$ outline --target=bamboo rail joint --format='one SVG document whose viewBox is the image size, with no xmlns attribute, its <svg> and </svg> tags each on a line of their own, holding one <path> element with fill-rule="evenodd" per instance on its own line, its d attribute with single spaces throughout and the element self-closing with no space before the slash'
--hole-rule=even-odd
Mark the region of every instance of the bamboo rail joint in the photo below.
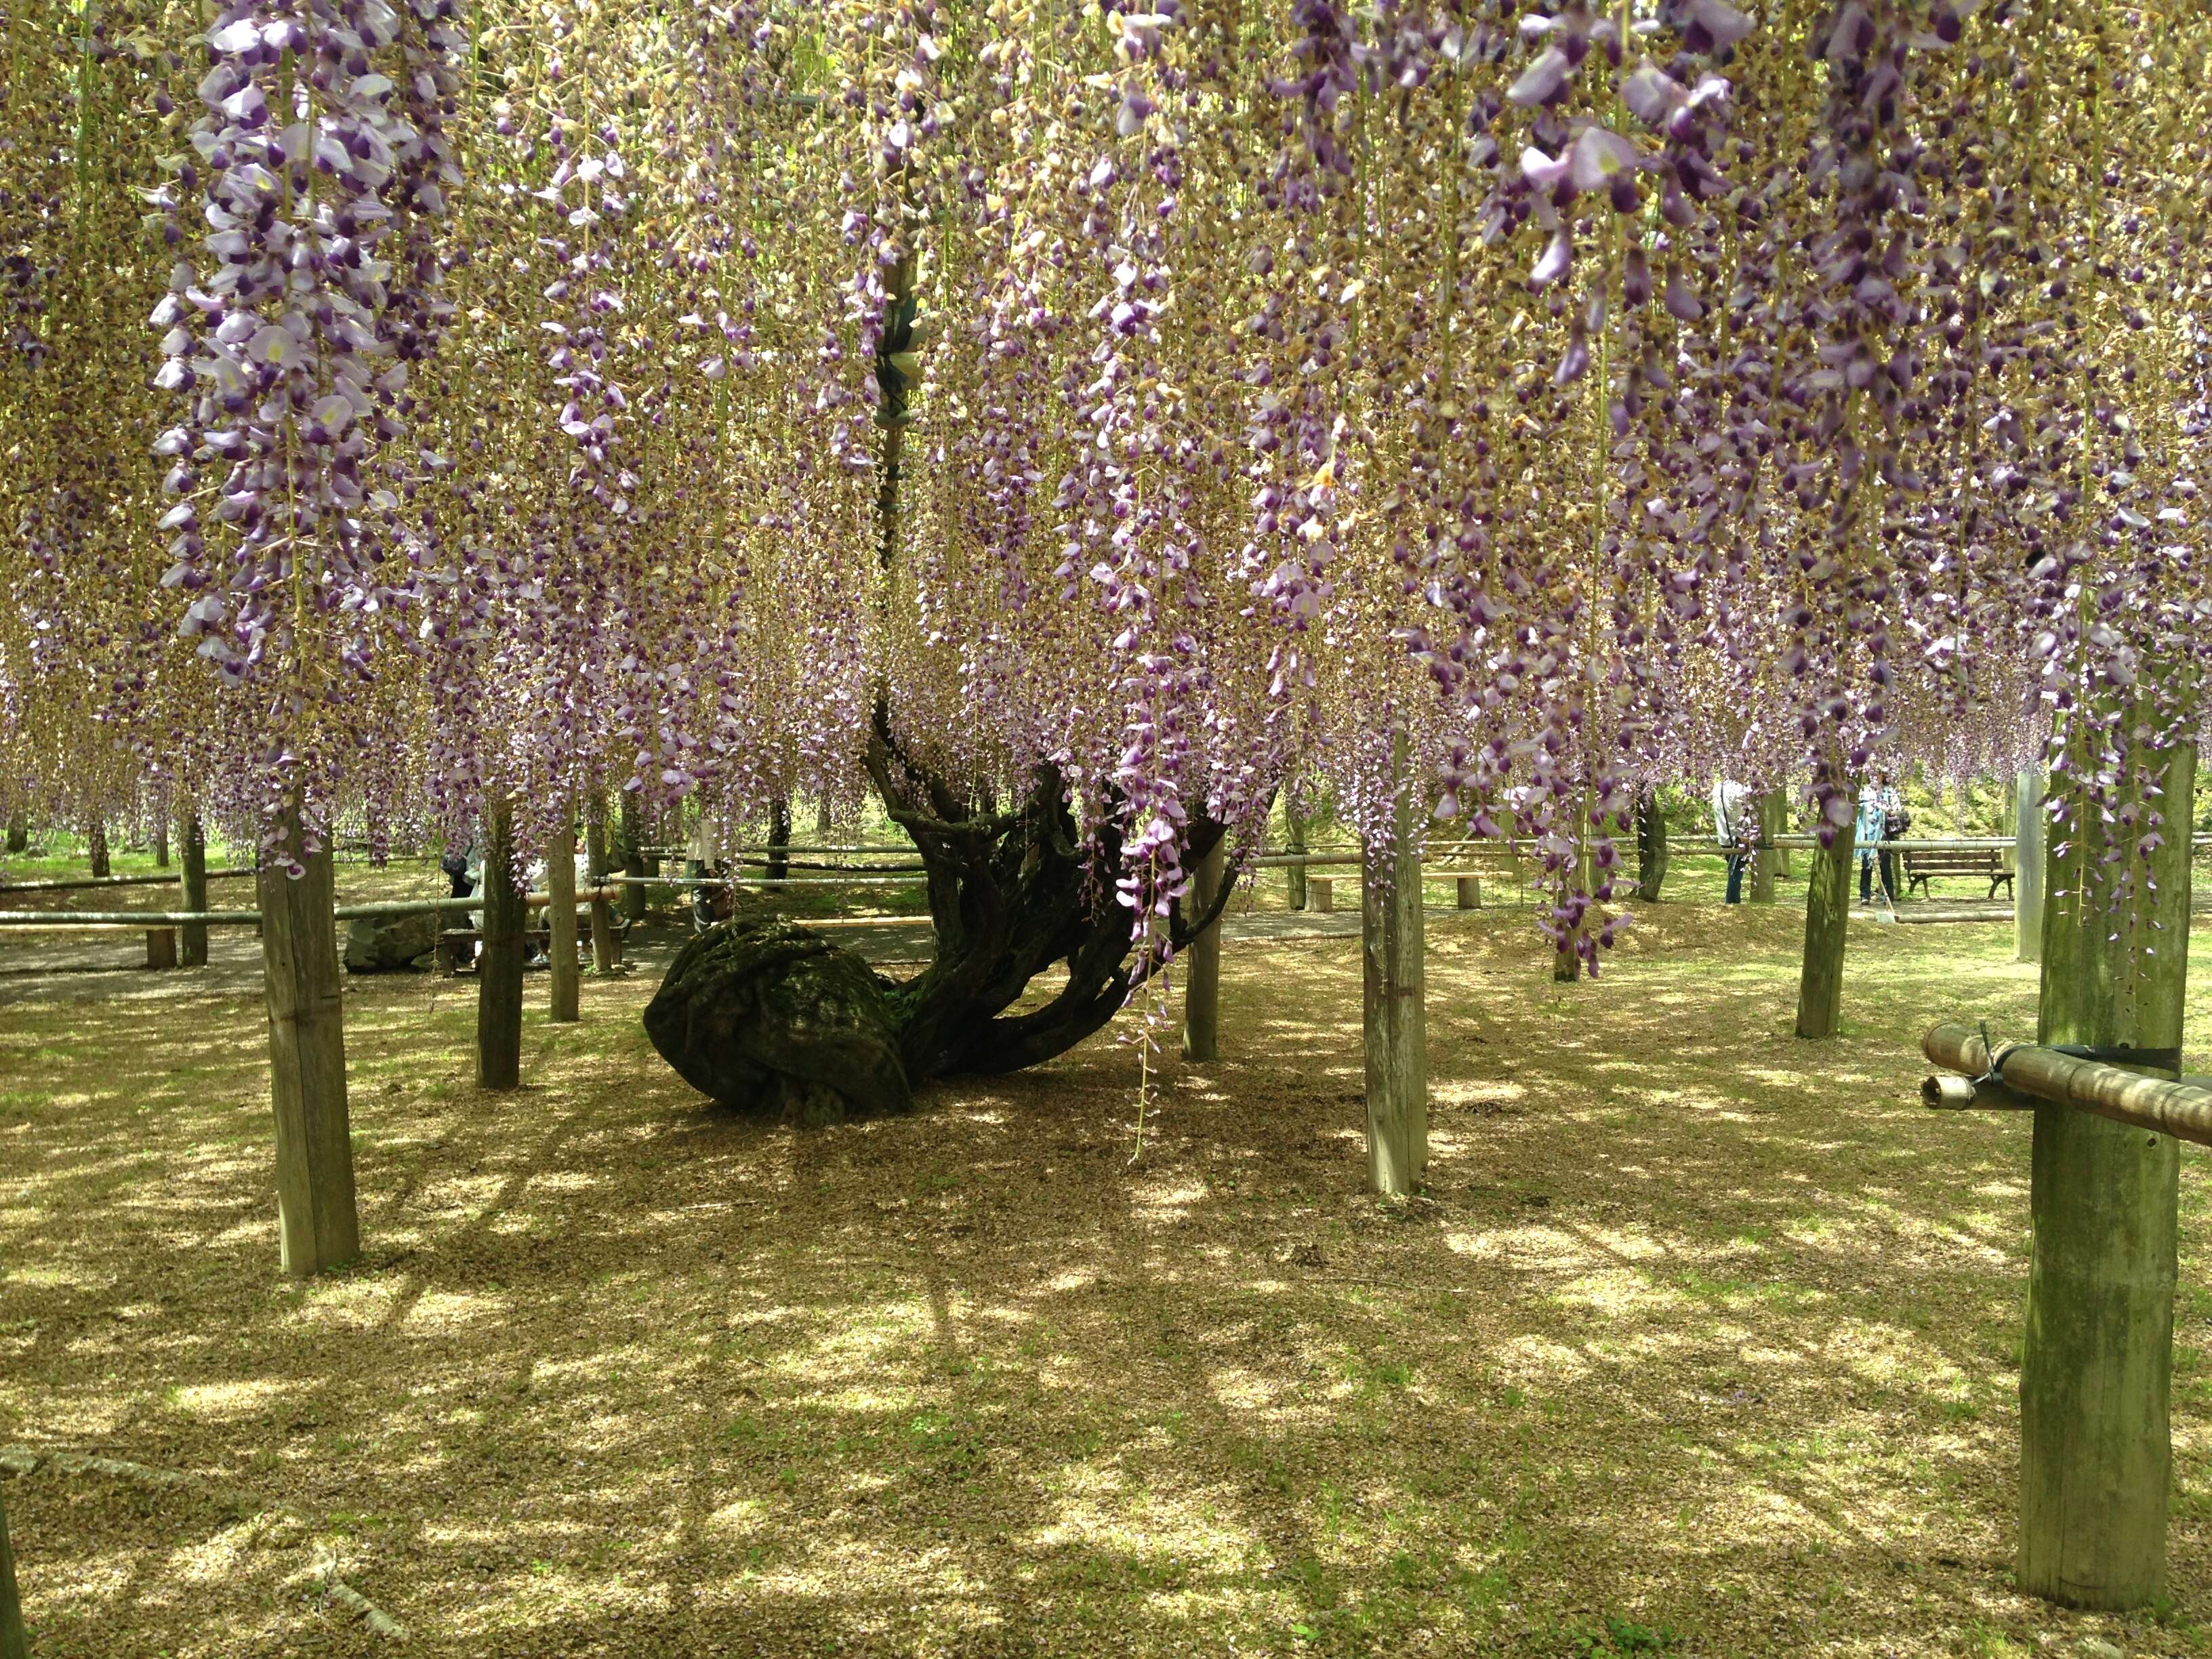
<svg viewBox="0 0 2212 1659">
<path fill-rule="evenodd" d="M 1922 1085 L 1923 1103 L 1932 1109 L 2025 1109 L 2045 1103 L 2069 1105 L 2119 1122 L 2205 1145 L 2212 1141 L 2212 1079 L 2191 1077 L 2169 1080 L 2032 1043 L 1998 1044 L 1993 1056 L 1979 1030 L 1952 1022 L 1932 1026 L 1923 1040 L 1923 1052 L 1932 1063 L 1960 1076 L 1930 1076 Z"/>
</svg>

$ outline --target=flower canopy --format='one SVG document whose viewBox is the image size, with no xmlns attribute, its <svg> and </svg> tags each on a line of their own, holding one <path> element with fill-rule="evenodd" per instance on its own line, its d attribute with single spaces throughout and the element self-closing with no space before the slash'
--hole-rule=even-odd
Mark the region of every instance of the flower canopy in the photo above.
<svg viewBox="0 0 2212 1659">
<path fill-rule="evenodd" d="M 2135 744 L 2194 736 L 2211 606 L 2199 544 L 2212 16 L 2099 0 L 1630 0 L 1618 6 L 1482 0 L 1002 0 L 541 5 L 440 0 L 247 0 L 216 13 L 33 3 L 10 14 L 0 223 L 7 604 L 0 611 L 0 792 L 70 817 L 198 810 L 265 833 L 295 799 L 313 826 L 424 832 L 512 797 L 527 835 L 603 792 L 740 826 L 796 792 L 841 809 L 860 799 L 872 745 L 981 802 L 1059 776 L 1087 824 L 1115 823 L 1140 915 L 1182 891 L 1183 826 L 1202 816 L 1254 842 L 1278 793 L 1324 785 L 1364 832 L 1385 836 L 1402 750 L 1443 817 L 1537 838 L 1554 876 L 1553 938 L 1594 963 L 1616 827 L 1651 780 L 1724 772 L 1760 785 L 1809 779 L 1826 834 L 1849 826 L 1850 781 L 1880 761 L 1986 773 L 2044 750 L 2095 790 Z"/>
</svg>

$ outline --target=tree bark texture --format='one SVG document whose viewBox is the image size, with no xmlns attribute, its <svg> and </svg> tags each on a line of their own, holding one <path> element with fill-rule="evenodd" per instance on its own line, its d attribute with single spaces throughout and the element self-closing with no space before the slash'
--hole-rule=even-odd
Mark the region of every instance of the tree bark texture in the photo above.
<svg viewBox="0 0 2212 1659">
<path fill-rule="evenodd" d="M 21 1613 L 13 1551 L 3 1504 L 0 1504 L 0 1659 L 28 1659 L 29 1651 Z"/>
<path fill-rule="evenodd" d="M 196 812 L 184 817 L 179 830 L 180 907 L 187 912 L 205 912 L 209 904 L 204 824 Z M 180 928 L 179 939 L 180 963 L 185 967 L 206 966 L 209 956 L 209 930 L 205 923 L 186 923 Z"/>
<path fill-rule="evenodd" d="M 580 1018 L 578 930 L 575 896 L 575 838 L 570 811 L 564 808 L 547 853 L 548 941 L 550 1022 L 575 1024 Z"/>
<path fill-rule="evenodd" d="M 1362 886 L 1364 1023 L 1370 1186 L 1379 1193 L 1401 1196 L 1415 1190 L 1425 1175 L 1427 1150 L 1427 1094 L 1425 1066 L 1424 921 L 1419 840 L 1423 818 L 1418 781 L 1411 775 L 1405 739 L 1394 739 L 1394 778 L 1398 792 L 1394 804 L 1392 838 L 1388 848 L 1370 845 L 1364 852 Z"/>
<path fill-rule="evenodd" d="M 7 826 L 5 848 L 9 854 L 21 854 L 28 849 L 28 826 L 26 819 L 19 813 L 9 819 Z"/>
<path fill-rule="evenodd" d="M 103 822 L 94 822 L 89 828 L 88 838 L 90 873 L 94 878 L 106 878 L 112 873 L 110 852 L 106 825 Z"/>
<path fill-rule="evenodd" d="M 643 849 L 645 830 L 634 793 L 625 792 L 621 796 L 620 816 L 621 842 L 624 873 L 635 878 L 651 874 Z M 625 916 L 633 926 L 645 919 L 649 890 L 641 884 L 626 885 L 623 897 Z"/>
<path fill-rule="evenodd" d="M 1182 1051 L 1186 1060 L 1212 1062 L 1218 1058 L 1220 928 L 1218 920 L 1196 934 L 1184 956 L 1184 1015 Z M 1224 881 L 1226 851 L 1225 841 L 1219 841 L 1199 862 L 1193 874 L 1190 899 L 1199 915 L 1216 914 L 1216 901 Z"/>
<path fill-rule="evenodd" d="M 360 1253 L 343 1045 L 342 984 L 333 911 L 334 871 L 329 846 L 307 853 L 295 811 L 283 825 L 281 847 L 264 858 L 257 879 L 269 1021 L 281 1260 L 285 1273 L 304 1278 L 349 1261 Z M 304 871 L 295 878 L 287 870 L 295 859 Z"/>
<path fill-rule="evenodd" d="M 484 828 L 482 949 L 478 971 L 477 1073 L 480 1086 L 492 1090 L 511 1090 L 520 1085 L 526 914 L 525 896 L 514 876 L 511 809 L 502 802 L 489 810 Z"/>
<path fill-rule="evenodd" d="M 975 789 L 954 786 L 904 754 L 879 703 L 866 759 L 876 790 L 891 819 L 908 831 L 927 872 L 927 896 L 936 937 L 935 958 L 921 974 L 890 988 L 904 1068 L 912 1083 L 956 1074 L 1003 1074 L 1050 1059 L 1103 1027 L 1156 967 L 1135 957 L 1129 912 L 1113 896 L 1123 872 L 1120 836 L 1109 827 L 1091 847 L 1080 841 L 1061 777 L 1042 768 L 1022 799 L 992 807 Z M 1006 1013 L 1038 973 L 1064 962 L 1067 980 L 1053 999 L 1018 1016 Z M 1169 920 L 1173 950 L 1180 956 L 1213 917 L 1179 900 Z M 1189 865 L 1203 860 L 1222 837 L 1221 827 L 1194 818 L 1186 830 L 1182 855 Z M 1214 902 L 1217 912 L 1230 890 L 1226 884 Z"/>
<path fill-rule="evenodd" d="M 2017 1577 L 2022 1589 L 2070 1607 L 2121 1609 L 2145 1604 L 2163 1592 L 2172 1457 L 2168 1412 L 2177 1254 L 2178 1142 L 2065 1105 L 2039 1104 L 2034 1113 L 2031 1201 L 2033 1238 L 2021 1377 L 2021 1509 Z M 2150 1075 L 2178 1075 L 2190 916 L 2189 836 L 2196 753 L 2179 745 L 2160 755 L 2136 750 L 2112 823 L 2076 797 L 2068 830 L 2047 854 L 2039 1042 L 2133 1051 L 2163 1063 L 2130 1066 Z M 2136 851 L 2151 811 L 2164 815 L 2163 843 L 2145 862 Z M 2159 786 L 2154 794 L 2137 769 L 2148 767 Z"/>
<path fill-rule="evenodd" d="M 2014 885 L 2015 960 L 2025 963 L 2040 961 L 2044 926 L 2045 866 L 2044 803 L 2044 773 L 2039 766 L 2023 769 L 2017 775 L 2015 791 L 2015 860 Z"/>
<path fill-rule="evenodd" d="M 1645 903 L 1659 902 L 1668 861 L 1666 815 L 1654 792 L 1647 791 L 1640 797 L 1636 811 L 1635 824 L 1638 866 L 1637 891 L 1638 899 Z"/>
<path fill-rule="evenodd" d="M 1853 837 L 1848 829 L 1838 831 L 1832 845 L 1815 849 L 1808 886 L 1796 1034 L 1800 1038 L 1823 1039 L 1837 1036 L 1840 1026 L 1843 981 L 1856 855 Z"/>
<path fill-rule="evenodd" d="M 789 850 L 791 837 L 790 800 L 786 796 L 772 803 L 763 876 L 769 881 L 781 881 L 787 878 L 790 872 Z"/>
<path fill-rule="evenodd" d="M 1286 866 L 1286 902 L 1289 909 L 1296 912 L 1308 909 L 1308 872 L 1304 865 Z M 1308 850 L 1304 822 L 1286 801 L 1285 809 L 1286 851 L 1294 855 L 1304 855 Z"/>
<path fill-rule="evenodd" d="M 153 831 L 153 860 L 156 868 L 166 869 L 170 866 L 170 842 L 167 817 L 156 817 Z"/>
<path fill-rule="evenodd" d="M 1754 903 L 1772 903 L 1777 900 L 1777 878 L 1781 867 L 1780 850 L 1773 845 L 1774 839 L 1782 833 L 1787 818 L 1784 792 L 1774 789 L 1755 797 L 1759 843 L 1753 855 L 1749 898 Z"/>
<path fill-rule="evenodd" d="M 604 797 L 594 799 L 586 821 L 586 868 L 589 882 L 595 892 L 604 887 L 609 870 Z M 588 908 L 594 974 L 611 975 L 616 964 L 612 906 L 603 897 L 594 897 Z"/>
</svg>

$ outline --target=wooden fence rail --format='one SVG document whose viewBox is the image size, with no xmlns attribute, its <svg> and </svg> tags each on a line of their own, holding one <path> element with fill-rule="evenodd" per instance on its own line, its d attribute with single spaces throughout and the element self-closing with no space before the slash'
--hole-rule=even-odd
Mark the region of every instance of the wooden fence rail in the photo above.
<svg viewBox="0 0 2212 1659">
<path fill-rule="evenodd" d="M 257 927 L 262 920 L 259 910 L 215 911 L 71 912 L 0 911 L 0 927 L 34 930 L 70 930 L 88 928 L 146 929 L 193 925 Z M 338 921 L 424 915 L 465 915 L 482 909 L 484 902 L 480 896 L 465 898 L 451 897 L 374 902 L 335 907 L 331 915 Z M 610 902 L 617 895 L 616 887 L 605 886 L 577 891 L 574 898 L 579 908 L 596 902 Z M 553 902 L 550 893 L 532 893 L 524 896 L 526 907 L 541 908 Z"/>
</svg>

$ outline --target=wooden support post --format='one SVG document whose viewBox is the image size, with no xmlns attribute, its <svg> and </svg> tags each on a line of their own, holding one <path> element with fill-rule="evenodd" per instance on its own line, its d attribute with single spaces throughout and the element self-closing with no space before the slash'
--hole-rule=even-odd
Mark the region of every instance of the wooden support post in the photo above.
<svg viewBox="0 0 2212 1659">
<path fill-rule="evenodd" d="M 1301 864 L 1286 866 L 1286 907 L 1293 912 L 1309 908 L 1309 889 L 1306 866 Z M 1286 800 L 1285 807 L 1286 851 L 1294 855 L 1304 856 L 1307 851 L 1304 823 Z"/>
<path fill-rule="evenodd" d="M 95 878 L 106 878 L 112 873 L 110 853 L 105 822 L 95 820 L 89 827 L 88 837 L 90 874 Z"/>
<path fill-rule="evenodd" d="M 1749 899 L 1754 903 L 1772 903 L 1777 900 L 1777 877 L 1781 868 L 1780 849 L 1772 845 L 1775 837 L 1782 834 L 1786 819 L 1784 792 L 1773 789 L 1755 798 L 1759 844 L 1753 854 Z"/>
<path fill-rule="evenodd" d="M 2021 1376 L 2021 1511 L 2016 1580 L 2023 1590 L 2068 1606 L 2110 1609 L 2139 1607 L 2163 1593 L 2172 1456 L 2168 1413 L 2178 1232 L 2178 1142 L 2065 1105 L 2041 1104 L 2034 1113 L 2031 1201 L 2032 1248 Z M 2158 755 L 2136 748 L 2112 817 L 2075 795 L 2065 834 L 2047 853 L 2039 1042 L 2178 1054 L 2182 1037 L 2190 905 L 2190 831 L 2196 755 L 2186 743 Z M 2137 851 L 2154 813 L 2164 841 L 2146 862 Z M 2170 1078 L 2179 1066 L 2129 1068 Z M 2115 882 L 2127 905 L 2114 909 Z M 2137 769 L 2154 772 L 2154 793 Z"/>
<path fill-rule="evenodd" d="M 2018 772 L 2015 790 L 2015 860 L 2014 886 L 2015 961 L 2025 963 L 2041 960 L 2045 908 L 2044 775 L 2040 767 L 2030 767 Z"/>
<path fill-rule="evenodd" d="M 625 875 L 641 878 L 655 872 L 648 869 L 643 849 L 644 831 L 635 792 L 624 791 L 621 796 L 620 823 L 623 860 Z M 623 905 L 626 919 L 634 926 L 645 919 L 649 889 L 642 885 L 631 884 L 623 890 Z"/>
<path fill-rule="evenodd" d="M 611 974 L 617 961 L 612 907 L 603 896 L 595 896 L 588 907 L 594 974 Z M 609 871 L 603 796 L 596 796 L 586 817 L 586 835 L 587 878 L 596 895 L 605 886 Z"/>
<path fill-rule="evenodd" d="M 170 844 L 167 816 L 164 813 L 155 817 L 153 832 L 153 860 L 155 868 L 167 870 L 170 866 Z"/>
<path fill-rule="evenodd" d="M 0 1504 L 0 1659 L 29 1659 L 27 1639 L 21 1615 L 14 1556 L 4 1507 Z"/>
<path fill-rule="evenodd" d="M 10 817 L 7 824 L 5 848 L 6 852 L 12 854 L 27 852 L 28 845 L 28 827 L 27 820 L 20 812 Z"/>
<path fill-rule="evenodd" d="M 765 878 L 773 881 L 785 880 L 789 877 L 789 848 L 791 836 L 789 799 L 786 797 L 776 799 L 771 805 L 764 870 Z"/>
<path fill-rule="evenodd" d="M 264 857 L 257 878 L 269 1020 L 282 1265 L 294 1277 L 307 1277 L 355 1260 L 359 1249 L 343 1045 L 342 986 L 334 912 L 334 869 L 330 847 L 307 853 L 295 807 L 281 825 L 279 846 Z M 290 859 L 304 869 L 296 878 L 286 873 Z"/>
<path fill-rule="evenodd" d="M 1394 804 L 1392 839 L 1387 849 L 1370 844 L 1364 854 L 1362 897 L 1365 1079 L 1370 1183 L 1376 1191 L 1394 1195 L 1409 1194 L 1423 1180 L 1427 1152 L 1427 1095 L 1425 1066 L 1424 927 L 1419 837 L 1422 826 L 1421 791 L 1409 763 L 1407 744 L 1402 735 L 1394 738 L 1393 775 L 1397 792 Z"/>
<path fill-rule="evenodd" d="M 181 823 L 179 835 L 181 908 L 187 912 L 205 913 L 208 898 L 204 835 L 202 822 L 197 813 L 188 814 Z M 182 927 L 179 938 L 179 959 L 184 967 L 206 966 L 209 952 L 208 929 L 204 923 L 187 923 Z"/>
<path fill-rule="evenodd" d="M 1184 1017 L 1182 1051 L 1186 1060 L 1211 1063 L 1218 1057 L 1220 925 L 1218 920 L 1191 942 L 1184 957 Z M 1225 836 L 1197 863 L 1186 905 L 1188 914 L 1202 915 L 1212 908 L 1220 888 L 1225 864 L 1226 842 Z"/>
<path fill-rule="evenodd" d="M 1843 977 L 1851 899 L 1851 883 L 1856 860 L 1854 838 L 1849 827 L 1838 830 L 1832 846 L 1816 849 L 1808 886 L 1796 1034 L 1799 1038 L 1824 1039 L 1837 1036 L 1840 1026 Z M 1845 799 L 1856 805 L 1856 789 L 1848 789 Z"/>
<path fill-rule="evenodd" d="M 1329 876 L 1313 876 L 1307 878 L 1307 902 L 1304 908 L 1316 913 L 1333 913 L 1335 878 Z"/>
<path fill-rule="evenodd" d="M 1654 790 L 1647 789 L 1640 795 L 1636 811 L 1635 826 L 1638 860 L 1638 897 L 1643 902 L 1658 902 L 1668 861 L 1666 817 Z"/>
<path fill-rule="evenodd" d="M 515 878 L 511 808 L 502 801 L 489 809 L 484 830 L 482 949 L 478 964 L 477 1072 L 479 1085 L 489 1090 L 509 1090 L 520 1085 L 526 910 L 525 896 Z"/>
<path fill-rule="evenodd" d="M 1579 835 L 1573 868 L 1574 890 L 1584 895 L 1592 895 L 1595 887 L 1592 850 L 1589 841 L 1589 825 L 1587 806 L 1578 814 Z M 1553 979 L 1556 983 L 1576 983 L 1580 978 L 1583 961 L 1576 947 L 1581 933 L 1589 931 L 1588 917 L 1595 908 L 1592 899 L 1592 911 L 1585 912 L 1585 920 L 1578 924 L 1577 933 L 1569 934 L 1566 946 L 1554 950 Z"/>
<path fill-rule="evenodd" d="M 177 930 L 173 927 L 161 927 L 146 929 L 147 967 L 150 969 L 169 969 L 178 967 Z"/>
<path fill-rule="evenodd" d="M 1459 909 L 1469 909 L 1480 908 L 1482 904 L 1480 877 L 1475 873 L 1462 874 L 1456 878 L 1456 903 Z"/>
<path fill-rule="evenodd" d="M 550 993 L 549 1018 L 551 1023 L 576 1023 L 580 1018 L 580 981 L 574 858 L 575 837 L 571 811 L 564 806 L 547 852 L 547 906 Z"/>
</svg>

